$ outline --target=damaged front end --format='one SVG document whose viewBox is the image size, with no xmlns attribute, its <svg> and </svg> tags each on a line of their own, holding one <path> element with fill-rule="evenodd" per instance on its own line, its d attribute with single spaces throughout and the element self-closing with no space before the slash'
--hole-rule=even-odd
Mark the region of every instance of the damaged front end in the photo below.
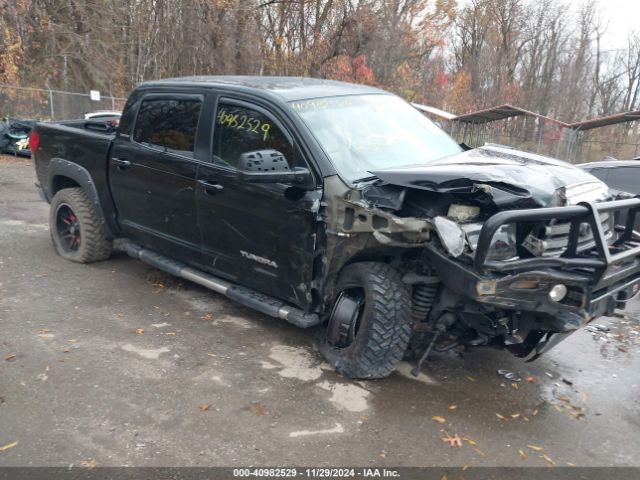
<svg viewBox="0 0 640 480">
<path fill-rule="evenodd" d="M 335 238 L 352 237 L 349 243 L 327 242 L 340 259 L 337 264 L 383 256 L 404 274 L 404 281 L 412 287 L 414 335 L 408 354 L 414 357 L 422 356 L 428 346 L 443 351 L 462 346 L 496 345 L 506 348 L 517 356 L 534 358 L 597 316 L 610 314 L 638 292 L 640 281 L 640 239 L 632 227 L 640 204 L 639 198 L 611 198 L 606 186 L 589 175 L 563 163 L 514 152 L 507 149 L 478 149 L 463 154 L 467 160 L 419 167 L 373 172 L 378 179 L 337 195 L 328 204 L 334 210 L 328 223 Z M 626 225 L 617 224 L 622 212 L 627 212 Z M 484 156 L 483 169 L 475 160 Z"/>
</svg>

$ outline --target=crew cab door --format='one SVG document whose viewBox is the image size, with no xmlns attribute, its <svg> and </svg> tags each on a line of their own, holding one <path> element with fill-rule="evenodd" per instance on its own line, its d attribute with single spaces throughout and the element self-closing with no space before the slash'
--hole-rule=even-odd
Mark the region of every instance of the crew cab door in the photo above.
<svg viewBox="0 0 640 480">
<path fill-rule="evenodd" d="M 109 171 L 111 191 L 117 210 L 119 222 L 125 235 L 145 246 L 174 258 L 194 264 L 200 260 L 200 236 L 197 224 L 195 189 L 198 164 L 196 157 L 198 123 L 203 102 L 203 95 L 163 93 L 153 93 L 141 97 L 135 120 L 129 134 L 117 134 L 109 160 Z"/>
<path fill-rule="evenodd" d="M 229 98 L 220 98 L 217 103 L 213 132 L 212 152 L 208 164 L 199 167 L 197 188 L 198 220 L 202 236 L 203 262 L 208 270 L 215 274 L 235 280 L 239 284 L 290 302 L 304 308 L 310 303 L 309 286 L 311 280 L 316 246 L 316 216 L 321 196 L 321 189 L 311 191 L 280 183 L 264 184 L 243 182 L 240 173 L 240 156 L 244 153 L 263 150 L 275 150 L 281 153 L 290 165 L 307 166 L 283 122 L 262 107 Z"/>
</svg>

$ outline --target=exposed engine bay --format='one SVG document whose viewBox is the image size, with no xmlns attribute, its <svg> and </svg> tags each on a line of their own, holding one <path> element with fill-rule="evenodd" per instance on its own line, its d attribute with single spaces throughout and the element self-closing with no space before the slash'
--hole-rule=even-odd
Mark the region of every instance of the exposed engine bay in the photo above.
<svg viewBox="0 0 640 480">
<path fill-rule="evenodd" d="M 638 207 L 638 200 L 625 194 L 614 197 L 604 183 L 564 162 L 500 147 L 482 147 L 427 165 L 370 172 L 375 176 L 363 180 L 356 188 L 335 196 L 330 213 L 335 235 L 353 237 L 350 244 L 364 250 L 357 253 L 358 259 L 385 255 L 403 275 L 403 281 L 411 286 L 414 333 L 405 357 L 424 359 L 429 350 L 444 351 L 486 345 L 503 347 L 518 356 L 534 358 L 593 318 L 610 313 L 637 293 L 640 268 L 631 255 L 612 267 L 607 256 L 638 247 L 638 234 L 616 224 L 619 206 Z M 373 241 L 355 242 L 364 234 L 371 234 Z M 591 205 L 612 205 L 601 210 L 590 211 Z M 501 218 L 513 220 L 494 226 Z M 618 276 L 607 278 L 613 268 Z M 549 213 L 548 218 L 534 218 Z M 488 237 L 484 227 L 492 230 Z"/>
</svg>

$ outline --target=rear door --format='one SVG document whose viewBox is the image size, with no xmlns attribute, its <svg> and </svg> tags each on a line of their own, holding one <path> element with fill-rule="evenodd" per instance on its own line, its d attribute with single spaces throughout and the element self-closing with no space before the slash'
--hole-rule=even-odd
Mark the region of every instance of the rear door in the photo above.
<svg viewBox="0 0 640 480">
<path fill-rule="evenodd" d="M 154 93 L 142 96 L 130 135 L 117 135 L 112 148 L 109 167 L 110 183 L 119 221 L 124 233 L 143 245 L 172 257 L 194 264 L 200 261 L 200 238 L 197 222 L 195 188 L 198 165 L 196 154 L 198 125 L 203 103 L 203 94 Z"/>
<path fill-rule="evenodd" d="M 270 149 L 279 151 L 291 166 L 307 166 L 283 121 L 265 108 L 232 98 L 223 98 L 218 101 L 215 117 L 211 155 L 208 164 L 199 168 L 197 193 L 198 217 L 202 238 L 204 265 L 212 273 L 230 278 L 241 284 L 303 307 L 310 302 L 309 289 L 316 245 L 316 217 L 322 189 L 307 191 L 285 184 L 249 184 L 240 179 L 238 174 L 240 155 L 247 152 Z"/>
</svg>

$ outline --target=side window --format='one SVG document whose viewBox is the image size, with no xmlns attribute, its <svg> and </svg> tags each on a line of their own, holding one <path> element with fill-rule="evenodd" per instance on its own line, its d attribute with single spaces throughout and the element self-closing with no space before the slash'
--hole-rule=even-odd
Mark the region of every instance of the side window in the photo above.
<svg viewBox="0 0 640 480">
<path fill-rule="evenodd" d="M 195 138 L 201 106 L 201 101 L 196 99 L 150 99 L 142 101 L 135 124 L 133 141 L 146 145 L 159 147 L 175 153 L 187 156 L 193 156 L 195 142 Z"/>
<path fill-rule="evenodd" d="M 289 167 L 293 165 L 293 149 L 291 143 L 279 127 L 265 115 L 255 110 L 222 102 L 218 106 L 214 129 L 213 150 L 213 164 L 240 169 L 245 169 L 246 161 L 242 158 L 244 154 L 257 151 L 274 150 L 280 153 Z"/>
<path fill-rule="evenodd" d="M 640 193 L 640 168 L 634 167 L 622 167 L 610 169 L 609 177 L 607 182 L 610 187 L 614 189 L 635 194 Z"/>
</svg>

